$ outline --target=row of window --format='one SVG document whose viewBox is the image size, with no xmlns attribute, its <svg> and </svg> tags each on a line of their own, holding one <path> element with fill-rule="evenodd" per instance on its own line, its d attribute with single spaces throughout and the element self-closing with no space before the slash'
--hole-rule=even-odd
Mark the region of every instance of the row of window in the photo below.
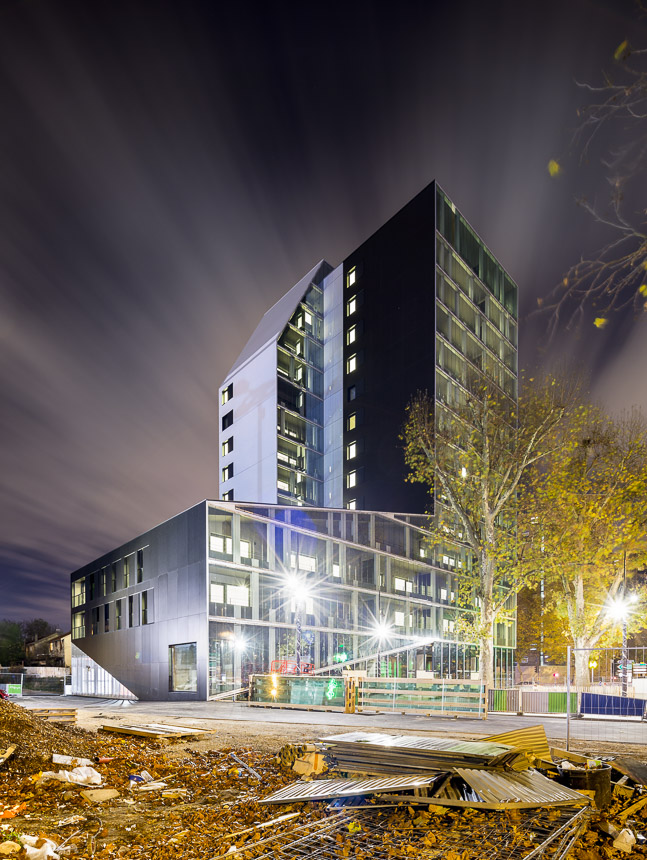
<svg viewBox="0 0 647 860">
<path fill-rule="evenodd" d="M 72 582 L 72 606 L 77 607 L 85 603 L 129 587 L 135 583 L 142 583 L 144 576 L 144 553 L 142 548 L 134 553 L 89 574 L 85 577 Z M 119 569 L 121 565 L 121 583 L 119 583 Z"/>
<path fill-rule="evenodd" d="M 153 623 L 152 602 L 152 590 L 148 590 L 120 599 L 90 609 L 90 624 L 89 635 L 96 635 L 109 632 Z M 86 634 L 85 621 L 85 610 L 72 613 L 72 639 L 84 638 Z"/>
</svg>

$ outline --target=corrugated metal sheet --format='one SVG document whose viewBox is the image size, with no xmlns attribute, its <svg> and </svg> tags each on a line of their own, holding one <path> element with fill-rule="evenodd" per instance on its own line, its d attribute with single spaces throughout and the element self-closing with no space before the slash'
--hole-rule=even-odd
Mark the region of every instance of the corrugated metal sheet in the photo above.
<svg viewBox="0 0 647 860">
<path fill-rule="evenodd" d="M 484 741 L 458 741 L 454 739 L 448 739 L 409 735 L 393 735 L 377 733 L 354 732 L 321 738 L 322 742 L 335 744 L 344 743 L 363 744 L 382 747 L 421 750 L 430 750 L 442 752 L 468 754 L 485 757 L 496 757 L 511 750 L 511 745 Z"/>
<path fill-rule="evenodd" d="M 484 740 L 509 745 L 544 760 L 551 761 L 550 751 L 544 727 L 542 724 L 486 737 Z"/>
<path fill-rule="evenodd" d="M 260 801 L 261 804 L 282 803 L 350 797 L 359 795 L 372 794 L 427 787 L 440 777 L 408 776 L 410 777 L 393 777 L 356 780 L 337 779 L 333 780 L 323 780 L 307 783 L 300 781 L 292 783 Z"/>
<path fill-rule="evenodd" d="M 461 768 L 454 768 L 455 772 L 488 804 L 522 805 L 529 806 L 577 805 L 589 803 L 588 798 L 584 795 L 545 777 L 537 771 L 531 770 L 519 773 Z"/>
</svg>

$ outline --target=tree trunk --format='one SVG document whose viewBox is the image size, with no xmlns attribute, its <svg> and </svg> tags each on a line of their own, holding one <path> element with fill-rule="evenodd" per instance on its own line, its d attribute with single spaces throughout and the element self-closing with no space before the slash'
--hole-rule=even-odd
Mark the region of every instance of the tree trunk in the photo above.
<svg viewBox="0 0 647 860">
<path fill-rule="evenodd" d="M 590 682 L 589 657 L 591 652 L 589 650 L 574 650 L 575 672 L 575 683 L 577 687 L 589 686 Z M 579 649 L 581 647 L 579 642 L 576 642 L 576 648 Z"/>
</svg>

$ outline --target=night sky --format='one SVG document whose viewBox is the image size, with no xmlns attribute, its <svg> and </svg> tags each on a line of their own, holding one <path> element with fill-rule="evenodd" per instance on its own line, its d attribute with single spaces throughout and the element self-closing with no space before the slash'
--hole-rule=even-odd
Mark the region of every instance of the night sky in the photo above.
<svg viewBox="0 0 647 860">
<path fill-rule="evenodd" d="M 0 618 L 42 617 L 69 628 L 69 572 L 204 498 L 217 496 L 217 391 L 224 376 L 265 310 L 322 257 L 335 265 L 435 177 L 520 285 L 523 315 L 560 280 L 563 271 L 599 242 L 600 232 L 574 202 L 576 193 L 605 194 L 599 157 L 582 167 L 570 146 L 578 106 L 586 101 L 575 80 L 598 83 L 623 38 L 647 47 L 647 29 L 629 0 L 541 2 L 354 2 L 321 4 L 266 2 L 0 0 L 0 488 Z M 620 320 L 603 330 L 562 331 L 547 347 L 543 317 L 522 323 L 522 366 L 531 367 L 570 355 L 590 369 L 598 394 L 611 410 L 647 403 L 647 329 L 642 320 Z M 564 174 L 551 180 L 546 167 L 550 157 L 564 162 Z"/>
</svg>

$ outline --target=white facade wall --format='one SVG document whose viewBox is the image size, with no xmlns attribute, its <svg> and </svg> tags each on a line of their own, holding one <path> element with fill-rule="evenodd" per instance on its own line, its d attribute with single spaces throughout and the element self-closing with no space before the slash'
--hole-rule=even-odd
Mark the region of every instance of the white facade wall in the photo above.
<svg viewBox="0 0 647 860">
<path fill-rule="evenodd" d="M 219 392 L 220 457 L 219 482 L 220 499 L 228 490 L 234 490 L 234 501 L 253 501 L 272 504 L 277 502 L 277 372 L 276 341 L 272 340 L 263 347 L 225 380 Z M 233 396 L 227 403 L 222 404 L 222 391 L 233 382 Z M 233 451 L 223 457 L 222 443 L 233 435 Z M 222 431 L 222 418 L 233 409 L 233 425 Z M 233 463 L 234 471 L 233 479 L 223 481 L 223 470 L 229 463 Z"/>
<path fill-rule="evenodd" d="M 340 265 L 324 279 L 323 297 L 324 301 L 324 498 L 323 503 L 326 507 L 343 508 L 343 321 L 343 265 Z"/>
</svg>

